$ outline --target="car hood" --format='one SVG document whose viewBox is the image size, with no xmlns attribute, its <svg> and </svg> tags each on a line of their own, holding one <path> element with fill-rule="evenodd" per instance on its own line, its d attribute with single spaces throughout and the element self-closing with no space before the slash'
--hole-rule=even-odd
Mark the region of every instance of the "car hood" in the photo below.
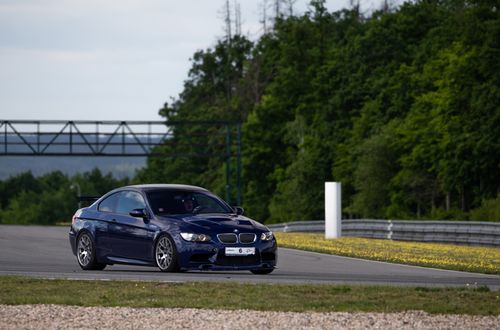
<svg viewBox="0 0 500 330">
<path fill-rule="evenodd" d="M 229 214 L 199 214 L 195 215 L 190 215 L 176 216 L 177 219 L 182 220 L 185 224 L 196 227 L 200 227 L 206 230 L 220 232 L 218 233 L 227 232 L 233 232 L 235 228 L 241 231 L 253 231 L 257 230 L 262 231 L 268 231 L 267 227 L 249 218 L 242 216 L 237 216 Z"/>
</svg>

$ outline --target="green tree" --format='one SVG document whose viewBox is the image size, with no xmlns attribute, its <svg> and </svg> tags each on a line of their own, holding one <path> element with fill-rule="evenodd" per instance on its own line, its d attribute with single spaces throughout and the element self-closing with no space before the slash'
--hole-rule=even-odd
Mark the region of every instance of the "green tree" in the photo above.
<svg viewBox="0 0 500 330">
<path fill-rule="evenodd" d="M 346 216 L 409 218 L 467 218 L 469 210 L 481 208 L 484 200 L 494 199 L 498 196 L 500 177 L 500 108 L 500 61 L 500 11 L 495 1 L 418 1 L 405 3 L 393 11 L 378 11 L 365 18 L 356 8 L 329 13 L 322 0 L 311 1 L 310 11 L 302 15 L 277 18 L 273 28 L 253 43 L 240 36 L 219 42 L 212 48 L 194 54 L 189 77 L 179 98 L 159 111 L 168 121 L 217 120 L 235 120 L 243 122 L 243 205 L 249 215 L 263 221 L 286 221 L 321 218 L 323 214 L 323 183 L 329 180 L 342 181 Z M 224 190 L 224 159 L 212 156 L 203 159 L 183 158 L 167 159 L 149 158 L 147 168 L 141 171 L 135 180 L 143 182 L 178 182 L 202 185 L 221 194 Z M 224 128 L 218 125 L 209 129 L 193 124 L 174 128 L 173 136 L 156 150 L 172 153 L 180 150 L 196 153 L 195 145 L 213 145 Z M 213 154 L 221 154 L 216 148 L 204 147 Z M 203 136 L 200 142 L 192 136 Z"/>
</svg>

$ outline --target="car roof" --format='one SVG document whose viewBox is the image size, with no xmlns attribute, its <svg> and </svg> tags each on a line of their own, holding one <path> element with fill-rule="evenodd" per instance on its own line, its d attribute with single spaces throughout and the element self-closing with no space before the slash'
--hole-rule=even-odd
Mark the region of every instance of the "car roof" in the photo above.
<svg viewBox="0 0 500 330">
<path fill-rule="evenodd" d="M 189 185 L 179 184 L 141 184 L 137 185 L 131 185 L 119 188 L 121 189 L 132 188 L 138 189 L 143 191 L 162 190 L 174 190 L 197 191 L 209 191 L 206 189 L 201 187 Z"/>
</svg>

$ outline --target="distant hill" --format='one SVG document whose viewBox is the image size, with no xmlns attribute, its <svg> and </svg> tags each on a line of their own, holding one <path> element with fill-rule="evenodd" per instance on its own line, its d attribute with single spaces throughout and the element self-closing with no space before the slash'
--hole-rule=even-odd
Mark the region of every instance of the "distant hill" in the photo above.
<svg viewBox="0 0 500 330">
<path fill-rule="evenodd" d="M 79 172 L 86 172 L 98 167 L 104 173 L 112 173 L 115 178 L 133 177 L 138 169 L 144 166 L 146 161 L 146 157 L 88 156 L 6 156 L 1 154 L 3 147 L 0 151 L 0 180 L 19 173 L 30 171 L 36 176 L 42 175 L 57 170 L 69 175 L 73 175 Z M 56 143 L 47 148 L 46 152 L 54 153 L 61 152 L 68 152 L 69 146 L 63 144 L 68 142 L 69 136 L 60 135 L 57 140 Z M 7 140 L 18 144 L 8 144 L 8 151 L 24 152 L 30 153 L 29 147 L 21 141 L 19 137 L 13 135 L 9 135 Z M 118 135 L 104 151 L 117 153 L 121 152 L 121 146 L 117 145 L 120 141 Z M 142 153 L 140 146 L 126 146 L 126 151 L 132 153 Z M 72 147 L 74 152 L 89 152 L 88 146 L 81 145 Z M 36 137 L 32 135 L 22 135 L 25 140 L 35 145 Z M 81 143 L 84 141 L 78 136 L 73 136 L 73 141 L 77 143 Z M 98 140 L 101 146 L 106 142 L 107 137 L 103 136 Z M 53 136 L 45 136 L 41 149 Z M 132 143 L 135 141 L 130 137 L 125 137 L 125 143 Z M 159 138 L 155 138 L 150 142 L 158 142 Z"/>
<path fill-rule="evenodd" d="M 59 170 L 65 174 L 72 175 L 81 172 L 91 171 L 94 168 L 98 168 L 104 173 L 111 172 L 115 178 L 133 177 L 136 170 L 144 166 L 146 161 L 146 157 L 100 157 L 46 156 L 0 156 L 0 180 L 19 173 L 31 171 L 36 177 L 54 171 Z"/>
</svg>

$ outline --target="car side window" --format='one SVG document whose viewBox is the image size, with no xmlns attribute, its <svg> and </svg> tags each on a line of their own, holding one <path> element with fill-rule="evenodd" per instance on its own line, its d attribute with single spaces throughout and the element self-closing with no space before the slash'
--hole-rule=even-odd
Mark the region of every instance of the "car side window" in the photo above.
<svg viewBox="0 0 500 330">
<path fill-rule="evenodd" d="M 121 193 L 116 210 L 117 213 L 126 214 L 127 216 L 131 210 L 138 209 L 145 209 L 146 205 L 144 199 L 140 193 L 133 191 L 125 191 Z"/>
<path fill-rule="evenodd" d="M 98 210 L 104 212 L 115 212 L 118 199 L 119 199 L 120 194 L 119 192 L 113 194 L 109 196 L 99 203 Z"/>
</svg>

